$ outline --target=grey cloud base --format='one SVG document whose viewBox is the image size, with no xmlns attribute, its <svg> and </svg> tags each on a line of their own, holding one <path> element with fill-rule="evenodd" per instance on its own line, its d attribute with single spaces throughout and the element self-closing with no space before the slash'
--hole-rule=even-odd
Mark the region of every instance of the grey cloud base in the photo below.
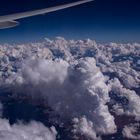
<svg viewBox="0 0 140 140">
<path fill-rule="evenodd" d="M 106 44 L 98 44 L 94 41 L 90 40 L 78 40 L 76 41 L 72 40 L 68 41 L 63 38 L 59 37 L 54 40 L 50 40 L 46 38 L 44 42 L 19 45 L 1 45 L 0 48 L 0 78 L 1 88 L 9 88 L 12 92 L 12 97 L 21 100 L 22 98 L 27 99 L 34 104 L 41 104 L 45 108 L 43 112 L 47 112 L 48 107 L 52 108 L 52 113 L 60 117 L 54 117 L 52 120 L 61 126 L 69 125 L 72 139 L 79 139 L 81 138 L 97 140 L 104 139 L 106 135 L 110 135 L 110 137 L 115 137 L 118 129 L 122 129 L 121 133 L 119 134 L 127 138 L 133 136 L 129 133 L 133 133 L 130 128 L 135 127 L 135 131 L 139 130 L 139 125 L 132 126 L 126 123 L 139 123 L 140 119 L 140 99 L 139 95 L 140 83 L 140 67 L 139 63 L 140 49 L 140 44 L 135 43 L 133 44 L 118 44 L 114 43 Z M 58 130 L 53 129 L 53 131 L 46 126 L 41 125 L 48 133 L 53 135 L 53 138 L 58 138 L 59 134 Z M 124 125 L 119 123 L 119 119 L 123 119 L 128 118 L 131 122 L 125 122 Z M 26 126 L 20 125 L 17 127 L 29 127 L 32 123 Z M 15 134 L 14 126 L 9 126 Z M 42 140 L 46 140 L 46 138 L 42 138 Z M 38 124 L 36 127 L 41 124 L 33 122 Z M 136 137 L 139 137 L 139 133 Z"/>
</svg>

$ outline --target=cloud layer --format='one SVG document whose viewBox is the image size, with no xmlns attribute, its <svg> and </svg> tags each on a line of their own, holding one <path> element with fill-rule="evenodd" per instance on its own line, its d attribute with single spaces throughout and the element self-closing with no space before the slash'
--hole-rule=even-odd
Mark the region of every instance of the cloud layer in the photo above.
<svg viewBox="0 0 140 140">
<path fill-rule="evenodd" d="M 118 44 L 114 43 L 104 44 L 98 44 L 94 41 L 89 39 L 85 40 L 78 40 L 76 41 L 72 40 L 68 41 L 63 38 L 59 37 L 54 40 L 50 40 L 46 38 L 44 42 L 19 45 L 0 45 L 0 87 L 3 89 L 10 89 L 12 92 L 12 97 L 18 99 L 27 98 L 28 100 L 36 105 L 40 104 L 45 108 L 43 112 L 47 112 L 49 106 L 53 110 L 52 114 L 56 114 L 57 117 L 52 119 L 60 125 L 70 125 L 69 129 L 73 134 L 73 139 L 76 138 L 85 137 L 91 139 L 102 139 L 102 136 L 116 133 L 119 126 L 117 119 L 120 116 L 127 116 L 127 118 L 132 117 L 131 121 L 138 123 L 140 119 L 140 71 L 139 73 L 140 67 L 139 63 L 140 55 L 140 44 L 135 43 L 131 44 Z M 32 122 L 27 125 L 21 124 L 17 124 L 10 126 L 7 121 L 2 119 L 3 122 L 11 128 L 12 133 L 14 133 L 16 127 L 21 128 L 29 127 L 35 125 L 36 128 L 41 125 L 42 129 L 55 138 L 56 136 L 56 130 L 54 131 L 36 122 Z M 123 130 L 121 134 L 128 137 L 127 135 L 129 124 L 126 123 L 125 126 L 120 126 Z"/>
</svg>

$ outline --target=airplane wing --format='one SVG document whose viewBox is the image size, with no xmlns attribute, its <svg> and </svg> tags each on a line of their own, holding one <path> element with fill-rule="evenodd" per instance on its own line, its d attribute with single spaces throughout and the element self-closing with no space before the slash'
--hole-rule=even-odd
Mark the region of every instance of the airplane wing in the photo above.
<svg viewBox="0 0 140 140">
<path fill-rule="evenodd" d="M 75 6 L 83 4 L 89 2 L 94 1 L 92 0 L 82 0 L 80 1 L 67 4 L 65 4 L 53 7 L 41 9 L 32 11 L 30 11 L 19 13 L 12 14 L 8 15 L 0 16 L 0 29 L 9 28 L 16 26 L 20 23 L 16 22 L 18 21 L 14 21 L 16 20 L 29 17 L 39 15 L 48 13 L 64 9 Z"/>
</svg>

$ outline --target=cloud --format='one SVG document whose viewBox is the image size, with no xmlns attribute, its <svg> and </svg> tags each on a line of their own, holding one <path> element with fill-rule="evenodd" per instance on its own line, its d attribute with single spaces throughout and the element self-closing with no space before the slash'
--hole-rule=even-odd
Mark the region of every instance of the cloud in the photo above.
<svg viewBox="0 0 140 140">
<path fill-rule="evenodd" d="M 89 121 L 84 117 L 80 119 L 76 118 L 73 119 L 74 124 L 73 128 L 74 126 L 73 132 L 76 133 L 78 132 L 79 133 L 82 135 L 86 135 L 88 138 L 93 139 L 100 140 L 100 137 L 97 137 L 96 133 L 95 132 L 94 125 L 93 127 L 93 122 L 91 121 Z"/>
<path fill-rule="evenodd" d="M 112 80 L 111 80 L 109 84 L 111 92 L 112 92 L 121 99 L 122 98 L 127 98 L 125 99 L 129 101 L 125 103 L 126 102 L 121 102 L 121 103 L 117 101 L 115 102 L 114 107 L 115 110 L 118 115 L 124 114 L 136 117 L 136 119 L 140 120 L 140 107 L 139 109 L 140 103 L 140 99 L 139 95 L 137 95 L 135 91 L 127 89 L 124 87 L 123 86 L 117 78 L 116 78 Z"/>
<path fill-rule="evenodd" d="M 0 104 L 0 118 L 2 116 L 3 112 L 3 106 L 1 102 Z"/>
<path fill-rule="evenodd" d="M 140 138 L 140 136 L 139 131 L 140 127 L 139 123 L 134 123 L 136 124 L 131 124 L 127 126 L 125 126 L 122 132 L 124 137 L 130 139 L 135 140 L 139 140 Z"/>
<path fill-rule="evenodd" d="M 0 140 L 30 140 L 54 140 L 56 139 L 56 135 L 57 133 L 54 127 L 48 128 L 46 127 L 42 124 L 38 122 L 33 121 L 28 124 L 24 124 L 20 123 L 12 125 L 9 124 L 8 120 L 4 119 L 0 119 Z"/>
<path fill-rule="evenodd" d="M 105 134 L 114 133 L 116 130 L 116 126 L 114 122 L 114 118 L 109 112 L 108 108 L 106 104 L 110 99 L 108 93 L 108 88 L 105 82 L 105 79 L 99 68 L 96 66 L 96 62 L 94 58 L 84 58 L 73 62 L 73 64 L 70 64 L 65 61 L 61 59 L 58 59 L 54 61 L 51 60 L 35 59 L 28 60 L 24 63 L 15 83 L 11 84 L 13 88 L 15 85 L 14 91 L 18 96 L 22 95 L 27 96 L 31 98 L 31 100 L 43 99 L 45 101 L 43 105 L 47 107 L 49 105 L 59 115 L 62 122 L 70 121 L 74 118 L 78 118 L 81 119 L 84 115 L 87 120 L 92 122 L 94 126 L 93 131 L 98 134 Z"/>
<path fill-rule="evenodd" d="M 14 123 L 12 126 L 7 119 L 2 118 L 3 114 L 3 106 L 0 102 L 0 118 L 1 116 L 0 121 L 0 140 L 30 140 L 34 139 L 35 140 L 56 140 L 57 132 L 54 126 L 53 126 L 49 128 L 42 124 L 42 123 L 34 121 L 30 121 L 30 123 L 25 123 L 25 124 L 20 121 L 17 122 L 19 123 Z"/>
</svg>

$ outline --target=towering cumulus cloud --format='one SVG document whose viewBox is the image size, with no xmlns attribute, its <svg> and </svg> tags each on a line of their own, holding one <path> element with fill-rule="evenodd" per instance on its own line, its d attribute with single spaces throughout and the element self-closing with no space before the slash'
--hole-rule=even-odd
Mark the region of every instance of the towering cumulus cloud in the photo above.
<svg viewBox="0 0 140 140">
<path fill-rule="evenodd" d="M 66 139 L 84 139 L 99 140 L 108 138 L 109 139 L 116 138 L 118 136 L 128 138 L 137 138 L 140 135 L 137 130 L 139 130 L 140 112 L 140 71 L 139 73 L 140 67 L 139 61 L 140 57 L 140 45 L 136 43 L 132 44 L 118 44 L 114 43 L 104 44 L 98 44 L 90 39 L 86 40 L 80 40 L 76 41 L 72 40 L 68 41 L 63 38 L 59 37 L 54 40 L 45 39 L 45 41 L 40 43 L 35 43 L 11 46 L 9 45 L 4 45 L 0 46 L 0 98 L 2 103 L 0 110 L 5 112 L 1 113 L 2 118 L 6 117 L 4 116 L 9 110 L 6 110 L 10 103 L 13 104 L 11 100 L 13 101 L 29 103 L 38 110 L 38 106 L 40 106 L 45 118 L 41 120 L 37 121 L 31 116 L 29 123 L 20 123 L 25 121 L 23 117 L 19 124 L 15 121 L 11 126 L 7 119 L 0 119 L 1 126 L 0 129 L 0 138 L 7 139 L 11 138 L 19 140 L 20 139 L 39 139 L 43 140 Z M 137 137 L 133 137 L 136 131 Z M 135 127 L 135 131 L 131 130 Z M 135 125 L 130 125 L 134 123 Z"/>
<path fill-rule="evenodd" d="M 17 93 L 24 94 L 27 96 L 37 99 L 41 99 L 41 98 L 45 100 L 44 105 L 49 106 L 56 112 L 61 116 L 60 119 L 65 122 L 66 121 L 74 120 L 75 125 L 74 126 L 74 131 L 80 131 L 85 134 L 89 135 L 81 129 L 76 129 L 83 123 L 83 117 L 87 121 L 87 127 L 85 124 L 86 129 L 91 129 L 95 133 L 102 134 L 106 134 L 115 132 L 116 127 L 114 121 L 114 117 L 109 113 L 108 108 L 106 104 L 110 99 L 108 93 L 108 88 L 105 82 L 104 77 L 99 68 L 97 68 L 96 63 L 94 58 L 87 58 L 76 61 L 69 65 L 66 61 L 60 59 L 55 61 L 49 60 L 42 60 L 35 59 L 29 60 L 24 63 L 19 76 L 17 79 L 23 79 L 19 82 L 18 80 L 15 86 L 20 85 Z M 88 126 L 89 122 L 91 122 L 93 126 L 92 127 Z"/>
</svg>

